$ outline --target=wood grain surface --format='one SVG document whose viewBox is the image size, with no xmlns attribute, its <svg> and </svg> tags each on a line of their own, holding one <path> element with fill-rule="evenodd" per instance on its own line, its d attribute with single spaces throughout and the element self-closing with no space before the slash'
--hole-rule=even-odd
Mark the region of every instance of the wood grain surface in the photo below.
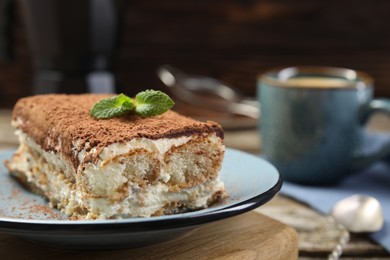
<svg viewBox="0 0 390 260">
<path fill-rule="evenodd" d="M 265 205 L 256 209 L 256 211 L 273 218 L 279 221 L 295 228 L 298 233 L 299 259 L 326 259 L 330 253 L 338 246 L 342 233 L 335 223 L 325 215 L 315 211 L 306 205 L 286 196 L 279 195 Z M 350 233 L 350 239 L 343 251 L 342 259 L 371 259 L 390 260 L 390 254 L 380 245 L 372 241 L 367 234 L 356 234 Z"/>
<path fill-rule="evenodd" d="M 250 212 L 243 215 L 205 225 L 200 227 L 196 230 L 184 237 L 170 242 L 149 247 L 125 250 L 109 251 L 76 251 L 48 248 L 28 243 L 8 235 L 0 234 L 0 259 L 73 259 L 93 260 L 106 259 L 217 259 L 263 259 L 288 260 L 297 259 L 298 255 L 298 243 L 296 231 L 284 224 L 256 212 Z"/>
</svg>

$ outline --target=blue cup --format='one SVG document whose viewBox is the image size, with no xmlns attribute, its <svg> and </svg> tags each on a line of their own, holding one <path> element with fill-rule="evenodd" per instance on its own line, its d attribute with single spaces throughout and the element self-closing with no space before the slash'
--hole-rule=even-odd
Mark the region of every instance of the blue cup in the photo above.
<svg viewBox="0 0 390 260">
<path fill-rule="evenodd" d="M 390 153 L 390 143 L 374 149 L 365 149 L 370 136 L 365 129 L 365 124 L 372 113 L 379 111 L 385 112 L 390 115 L 390 101 L 386 99 L 373 99 L 373 80 L 369 75 L 351 69 L 327 67 L 291 67 L 272 70 L 258 77 L 258 93 L 261 106 L 261 117 L 259 126 L 262 146 L 262 152 L 266 159 L 276 166 L 284 180 L 304 184 L 320 185 L 336 183 L 351 173 L 366 166 Z"/>
</svg>

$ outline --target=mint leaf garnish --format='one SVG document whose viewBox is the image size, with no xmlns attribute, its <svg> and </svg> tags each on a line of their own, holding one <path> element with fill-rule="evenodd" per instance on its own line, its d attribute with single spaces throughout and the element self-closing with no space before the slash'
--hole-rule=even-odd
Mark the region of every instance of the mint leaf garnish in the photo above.
<svg viewBox="0 0 390 260">
<path fill-rule="evenodd" d="M 105 119 L 124 115 L 124 114 L 132 112 L 137 114 L 143 117 L 148 117 L 162 114 L 172 108 L 174 104 L 173 100 L 166 94 L 160 91 L 152 90 L 147 90 L 136 94 L 135 101 L 131 98 L 123 94 L 120 94 L 116 96 L 100 100 L 94 105 L 90 111 L 90 115 L 98 119 Z"/>
<path fill-rule="evenodd" d="M 141 92 L 136 95 L 135 100 L 136 103 L 135 110 L 136 113 L 144 117 L 148 117 L 162 114 L 169 110 L 169 109 L 173 107 L 174 103 L 172 99 L 166 94 L 160 91 L 152 90 L 147 90 Z"/>
<path fill-rule="evenodd" d="M 119 94 L 119 95 L 112 97 L 100 100 L 94 105 L 90 111 L 90 115 L 98 119 L 105 119 L 120 116 L 128 112 L 133 110 L 135 106 L 133 100 L 129 97 L 123 94 Z"/>
</svg>

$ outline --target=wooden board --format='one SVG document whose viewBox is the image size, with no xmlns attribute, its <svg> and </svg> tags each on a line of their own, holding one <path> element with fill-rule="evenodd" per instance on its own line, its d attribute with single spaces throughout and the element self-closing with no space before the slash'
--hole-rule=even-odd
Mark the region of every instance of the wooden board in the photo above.
<svg viewBox="0 0 390 260">
<path fill-rule="evenodd" d="M 85 260 L 114 259 L 222 259 L 281 259 L 286 260 L 298 258 L 298 240 L 295 230 L 277 221 L 256 212 L 250 212 L 239 216 L 205 225 L 200 227 L 185 237 L 173 241 L 158 245 L 142 248 L 113 251 L 76 251 L 48 248 L 28 243 L 9 235 L 0 234 L 0 259 L 81 259 Z"/>
</svg>

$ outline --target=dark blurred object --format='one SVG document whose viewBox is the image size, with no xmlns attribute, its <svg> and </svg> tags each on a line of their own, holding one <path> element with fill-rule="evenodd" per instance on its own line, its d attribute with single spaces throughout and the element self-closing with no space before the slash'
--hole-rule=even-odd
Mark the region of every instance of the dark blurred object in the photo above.
<svg viewBox="0 0 390 260">
<path fill-rule="evenodd" d="M 13 43 L 12 28 L 11 26 L 13 22 L 13 14 L 14 16 L 13 7 L 14 3 L 13 0 L 0 0 L 0 61 L 6 61 L 10 60 L 13 56 L 12 47 Z"/>
<path fill-rule="evenodd" d="M 113 62 L 118 48 L 117 43 L 119 32 L 119 2 L 112 0 L 92 0 L 75 2 L 64 0 L 19 0 L 24 18 L 30 43 L 34 67 L 33 92 L 38 94 L 43 93 L 72 93 L 95 92 L 115 92 L 115 79 L 113 68 Z"/>
<path fill-rule="evenodd" d="M 0 47 L 2 54 L 0 58 L 0 108 L 11 108 L 19 97 L 30 95 L 31 93 L 31 77 L 32 75 L 29 48 L 28 50 L 24 27 L 21 22 L 21 16 L 15 0 L 0 0 L 0 10 L 1 30 Z"/>
<path fill-rule="evenodd" d="M 348 0 L 344 1 L 300 0 L 293 1 L 277 0 L 250 0 L 234 1 L 230 0 L 212 1 L 184 0 L 165 1 L 153 0 L 133 0 L 126 11 L 123 40 L 123 49 L 119 62 L 119 70 L 123 89 L 136 87 L 143 88 L 161 86 L 159 80 L 151 76 L 156 68 L 164 64 L 169 64 L 189 73 L 213 77 L 238 88 L 246 95 L 255 95 L 256 76 L 272 67 L 302 65 L 313 65 L 345 67 L 368 72 L 375 78 L 376 86 L 375 94 L 382 96 L 390 96 L 390 34 L 386 33 L 390 30 L 390 2 L 385 0 L 361 1 Z"/>
<path fill-rule="evenodd" d="M 120 30 L 118 47 L 110 66 L 115 73 L 117 92 L 124 92 L 130 95 L 147 88 L 164 89 L 164 85 L 155 74 L 156 69 L 164 64 L 169 64 L 182 70 L 189 74 L 209 76 L 236 87 L 246 95 L 254 96 L 257 75 L 273 67 L 300 65 L 314 65 L 344 67 L 365 71 L 375 78 L 375 95 L 390 97 L 390 34 L 386 33 L 390 30 L 390 1 L 383 0 L 361 1 L 346 0 L 342 1 L 300 0 L 291 1 L 281 0 L 244 0 L 240 1 L 226 0 L 211 1 L 183 0 L 162 1 L 158 0 L 133 0 L 122 2 L 123 20 Z M 26 45 L 25 28 L 19 20 L 24 20 L 24 13 L 17 8 L 12 31 L 14 57 L 11 62 L 0 62 L 0 106 L 9 106 L 16 98 L 29 93 L 32 75 L 29 49 Z M 69 21 L 79 15 L 71 13 L 66 16 Z M 85 5 L 84 1 L 67 1 L 77 5 Z"/>
</svg>

